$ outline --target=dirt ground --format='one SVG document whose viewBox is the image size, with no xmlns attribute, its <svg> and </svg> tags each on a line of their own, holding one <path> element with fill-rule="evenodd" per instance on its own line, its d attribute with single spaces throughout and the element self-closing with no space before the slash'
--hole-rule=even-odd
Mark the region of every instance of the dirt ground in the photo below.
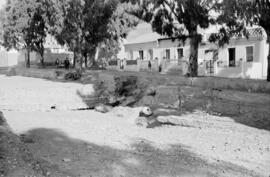
<svg viewBox="0 0 270 177">
<path fill-rule="evenodd" d="M 164 126 L 147 129 L 134 126 L 134 121 L 141 108 L 131 108 L 119 107 L 106 114 L 102 114 L 91 110 L 87 111 L 74 111 L 78 108 L 86 106 L 77 93 L 82 92 L 92 93 L 91 85 L 83 85 L 76 83 L 66 83 L 54 82 L 38 79 L 19 77 L 8 77 L 0 75 L 0 109 L 4 114 L 12 130 L 17 135 L 2 136 L 0 145 L 5 149 L 21 148 L 14 152 L 22 153 L 21 149 L 27 151 L 26 156 L 32 156 L 29 169 L 25 170 L 25 163 L 21 167 L 11 162 L 16 170 L 10 170 L 5 176 L 80 176 L 85 177 L 94 176 L 153 177 L 173 177 L 182 176 L 186 177 L 197 176 L 224 176 L 228 177 L 237 176 L 263 176 L 268 177 L 270 173 L 270 131 L 258 129 L 234 122 L 230 117 L 213 116 L 200 111 L 185 114 L 177 118 L 185 120 L 192 126 Z M 38 164 L 39 168 L 34 168 L 32 164 Z M 22 158 L 22 163 L 28 159 Z M 7 165 L 9 160 L 3 160 Z M 13 156 L 9 157 L 20 158 L 20 156 Z"/>
</svg>

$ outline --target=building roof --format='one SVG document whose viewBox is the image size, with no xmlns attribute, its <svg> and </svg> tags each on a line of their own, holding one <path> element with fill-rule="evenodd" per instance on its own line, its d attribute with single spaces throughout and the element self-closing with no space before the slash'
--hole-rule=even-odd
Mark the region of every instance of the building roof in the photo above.
<svg viewBox="0 0 270 177">
<path fill-rule="evenodd" d="M 164 36 L 162 36 L 152 31 L 151 25 L 146 23 L 141 23 L 143 24 L 139 24 L 138 27 L 131 32 L 130 33 L 127 38 L 127 39 L 124 43 L 124 45 L 136 44 L 141 43 L 154 42 L 160 40 L 172 39 Z M 199 29 L 199 31 L 203 36 L 203 41 L 206 42 L 207 42 L 210 35 L 210 34 L 219 32 L 220 26 L 216 25 L 211 25 L 209 28 L 205 29 Z M 260 38 L 265 36 L 265 33 L 263 29 L 258 26 L 254 26 L 247 29 L 248 36 L 254 38 Z M 244 37 L 242 38 L 246 37 L 239 34 L 239 35 L 236 34 L 234 38 L 239 38 Z"/>
<path fill-rule="evenodd" d="M 153 32 L 150 24 L 144 23 L 140 23 L 135 29 L 129 33 L 127 37 L 125 43 L 124 41 L 124 45 L 128 44 L 145 43 L 150 42 L 154 42 L 158 40 L 160 38 L 162 38 L 162 36 L 157 33 Z"/>
</svg>

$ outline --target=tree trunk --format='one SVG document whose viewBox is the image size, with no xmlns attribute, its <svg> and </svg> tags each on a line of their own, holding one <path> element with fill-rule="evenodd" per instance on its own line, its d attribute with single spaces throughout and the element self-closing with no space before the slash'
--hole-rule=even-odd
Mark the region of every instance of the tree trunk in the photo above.
<svg viewBox="0 0 270 177">
<path fill-rule="evenodd" d="M 269 45 L 269 49 L 268 60 L 267 73 L 267 81 L 270 82 L 270 45 Z M 269 42 L 268 45 L 269 44 L 270 44 Z"/>
<path fill-rule="evenodd" d="M 92 62 L 91 68 L 92 66 L 92 68 L 96 68 L 98 65 L 97 60 L 98 56 L 97 52 L 97 48 L 92 48 L 94 49 L 90 50 L 92 52 L 89 53 L 89 57 Z"/>
<path fill-rule="evenodd" d="M 269 46 L 268 51 L 268 57 L 266 58 L 268 58 L 267 62 L 268 60 L 267 71 L 267 81 L 270 82 L 270 30 L 268 30 L 266 31 L 267 35 L 267 42 Z"/>
<path fill-rule="evenodd" d="M 79 53 L 79 60 L 80 58 L 79 62 L 80 60 L 80 65 L 79 69 L 82 70 L 83 66 L 83 57 L 81 53 Z"/>
<path fill-rule="evenodd" d="M 77 67 L 76 66 L 76 53 L 77 52 L 73 51 L 73 68 Z"/>
<path fill-rule="evenodd" d="M 84 58 L 85 68 L 89 67 L 88 66 L 87 52 L 84 53 Z"/>
<path fill-rule="evenodd" d="M 41 65 L 44 69 L 45 66 L 44 59 L 44 52 L 42 51 L 40 51 L 41 60 L 40 63 L 41 61 Z"/>
<path fill-rule="evenodd" d="M 73 64 L 74 68 L 80 69 L 81 71 L 82 67 L 83 59 L 81 53 L 79 51 L 75 51 L 74 54 L 74 61 L 73 61 L 75 64 Z M 79 65 L 76 64 L 77 63 L 79 62 Z"/>
<path fill-rule="evenodd" d="M 189 60 L 188 73 L 190 77 L 197 77 L 198 75 L 198 55 L 199 41 L 200 43 L 199 37 L 197 33 L 198 32 L 193 32 L 190 39 L 190 55 Z"/>
<path fill-rule="evenodd" d="M 30 50 L 27 46 L 26 53 L 27 51 L 26 62 L 26 67 L 29 68 L 30 68 Z"/>
</svg>

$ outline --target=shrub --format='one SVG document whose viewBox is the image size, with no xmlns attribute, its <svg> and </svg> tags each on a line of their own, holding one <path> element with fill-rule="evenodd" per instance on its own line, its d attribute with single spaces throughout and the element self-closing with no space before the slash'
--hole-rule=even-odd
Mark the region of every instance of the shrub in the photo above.
<svg viewBox="0 0 270 177">
<path fill-rule="evenodd" d="M 70 72 L 64 75 L 66 76 L 64 77 L 66 81 L 67 80 L 79 80 L 82 76 L 82 75 L 81 71 L 77 70 L 74 72 Z"/>
<path fill-rule="evenodd" d="M 123 102 L 129 97 L 133 97 L 135 101 L 136 102 L 137 102 L 144 96 L 148 86 L 147 87 L 147 82 L 138 79 L 138 77 L 134 76 L 115 76 L 113 80 L 114 80 L 113 87 L 112 84 L 108 82 L 110 81 L 99 80 L 94 84 L 95 96 L 97 98 L 107 98 L 107 100 L 114 98 L 119 102 Z"/>
</svg>

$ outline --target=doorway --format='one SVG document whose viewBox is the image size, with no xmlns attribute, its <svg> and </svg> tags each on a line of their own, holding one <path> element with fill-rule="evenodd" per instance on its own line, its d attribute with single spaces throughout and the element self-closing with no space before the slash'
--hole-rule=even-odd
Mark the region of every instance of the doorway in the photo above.
<svg viewBox="0 0 270 177">
<path fill-rule="evenodd" d="M 235 55 L 236 51 L 235 53 L 235 48 L 230 48 L 228 49 L 229 53 L 229 67 L 235 67 L 236 65 L 236 64 L 235 57 L 236 59 Z"/>
</svg>

